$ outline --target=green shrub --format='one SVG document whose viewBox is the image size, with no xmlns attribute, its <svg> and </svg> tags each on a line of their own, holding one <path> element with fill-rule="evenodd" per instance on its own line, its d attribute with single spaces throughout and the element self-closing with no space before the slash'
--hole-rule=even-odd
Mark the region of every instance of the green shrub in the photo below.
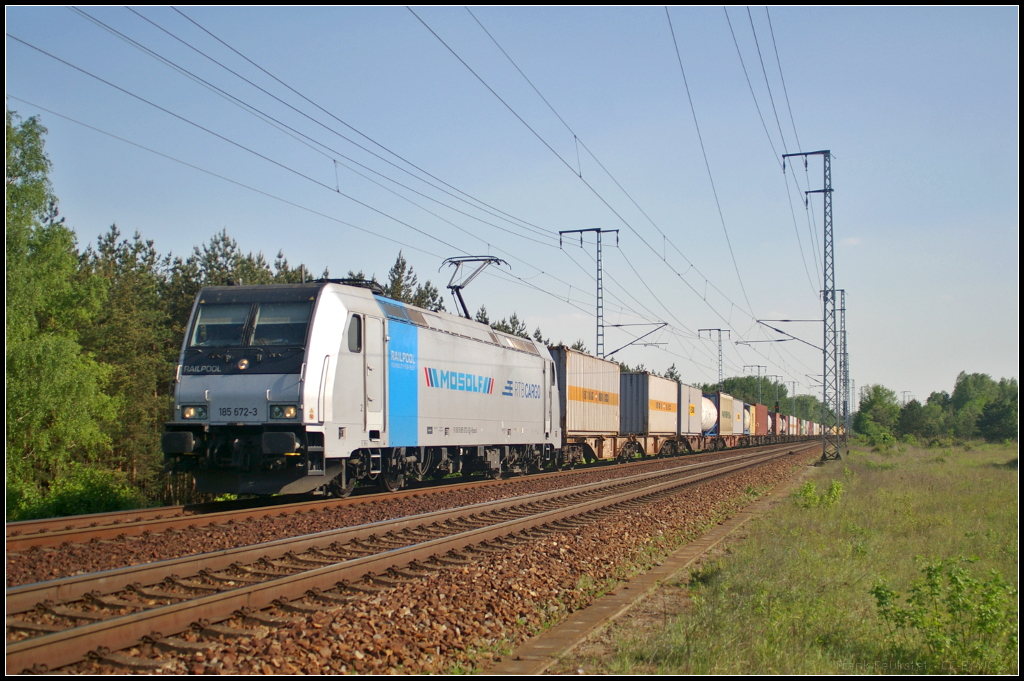
<svg viewBox="0 0 1024 681">
<path fill-rule="evenodd" d="M 972 561 L 959 557 L 926 564 L 921 570 L 924 577 L 912 584 L 905 606 L 899 603 L 899 595 L 880 580 L 869 591 L 875 599 L 878 615 L 888 629 L 890 643 L 898 653 L 915 653 L 942 671 L 966 673 L 1013 673 L 1016 669 L 1018 647 L 1016 589 L 995 569 L 988 580 L 976 580 L 964 565 Z"/>
<path fill-rule="evenodd" d="M 126 475 L 120 472 L 75 463 L 69 466 L 58 474 L 45 492 L 41 493 L 35 489 L 7 487 L 8 518 L 12 520 L 67 516 L 138 508 L 145 505 L 145 499 L 141 492 L 128 484 Z"/>
<path fill-rule="evenodd" d="M 816 485 L 812 480 L 807 482 L 797 491 L 792 495 L 797 505 L 803 508 L 830 507 L 836 504 L 841 498 L 843 491 L 843 486 L 841 482 L 832 479 L 827 490 L 819 494 Z"/>
</svg>

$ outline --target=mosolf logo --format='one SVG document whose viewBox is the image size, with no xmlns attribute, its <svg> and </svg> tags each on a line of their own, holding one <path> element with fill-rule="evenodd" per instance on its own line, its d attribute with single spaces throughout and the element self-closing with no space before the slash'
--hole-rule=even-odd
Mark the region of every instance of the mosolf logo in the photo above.
<svg viewBox="0 0 1024 681">
<path fill-rule="evenodd" d="M 428 387 L 489 394 L 493 393 L 494 379 L 489 377 L 453 371 L 449 371 L 432 368 L 424 367 L 427 388 Z"/>
</svg>

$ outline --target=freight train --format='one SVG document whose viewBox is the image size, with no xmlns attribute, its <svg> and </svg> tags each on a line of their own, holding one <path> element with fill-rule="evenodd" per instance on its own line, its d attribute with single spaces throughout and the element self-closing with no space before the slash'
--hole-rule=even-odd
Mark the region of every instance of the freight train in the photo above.
<svg viewBox="0 0 1024 681">
<path fill-rule="evenodd" d="M 464 317 L 417 308 L 385 297 L 377 284 L 352 280 L 323 280 L 307 284 L 206 287 L 195 298 L 176 370 L 173 413 L 161 438 L 167 470 L 192 471 L 199 492 L 249 494 L 321 492 L 340 497 L 350 494 L 358 481 L 377 483 L 390 492 L 401 488 L 408 479 L 480 471 L 495 477 L 596 460 L 616 460 L 717 449 L 821 435 L 819 425 L 769 412 L 764 405 L 748 405 L 723 393 L 704 395 L 698 389 L 648 373 L 622 373 L 618 364 L 561 346 L 555 347 L 504 333 Z"/>
</svg>

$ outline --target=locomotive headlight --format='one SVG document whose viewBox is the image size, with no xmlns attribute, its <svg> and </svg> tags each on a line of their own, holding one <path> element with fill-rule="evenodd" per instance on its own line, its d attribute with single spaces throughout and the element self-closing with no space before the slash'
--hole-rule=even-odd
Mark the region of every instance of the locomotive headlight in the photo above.
<svg viewBox="0 0 1024 681">
<path fill-rule="evenodd" d="M 298 408 L 294 405 L 273 405 L 270 410 L 271 418 L 280 419 L 294 419 L 298 414 Z"/>
<path fill-rule="evenodd" d="M 182 418 L 191 420 L 198 419 L 207 419 L 207 407 L 204 405 L 190 405 L 188 406 L 182 406 L 181 409 Z"/>
<path fill-rule="evenodd" d="M 238 370 L 244 370 L 248 368 L 250 362 L 248 358 L 243 358 L 238 361 L 237 366 Z"/>
</svg>

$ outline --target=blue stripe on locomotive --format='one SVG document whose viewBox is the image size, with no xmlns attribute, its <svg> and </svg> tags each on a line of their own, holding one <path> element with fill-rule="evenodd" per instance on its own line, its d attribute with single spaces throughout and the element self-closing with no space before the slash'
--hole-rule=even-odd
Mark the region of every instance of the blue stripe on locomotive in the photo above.
<svg viewBox="0 0 1024 681">
<path fill-rule="evenodd" d="M 388 411 L 389 444 L 394 447 L 413 447 L 418 445 L 418 409 L 419 405 L 418 392 L 419 367 L 418 356 L 418 330 L 416 326 L 397 321 L 391 318 L 388 325 L 388 351 L 389 359 L 388 388 L 389 392 Z"/>
</svg>

